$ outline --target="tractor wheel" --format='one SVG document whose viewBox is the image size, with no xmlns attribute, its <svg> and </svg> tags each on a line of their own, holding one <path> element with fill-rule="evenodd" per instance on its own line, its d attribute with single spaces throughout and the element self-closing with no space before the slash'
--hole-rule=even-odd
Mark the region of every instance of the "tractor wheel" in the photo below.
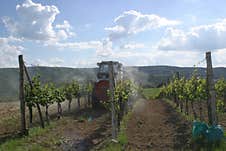
<svg viewBox="0 0 226 151">
<path fill-rule="evenodd" d="M 92 96 L 92 108 L 94 109 L 98 108 L 98 101 L 96 97 L 94 96 Z"/>
</svg>

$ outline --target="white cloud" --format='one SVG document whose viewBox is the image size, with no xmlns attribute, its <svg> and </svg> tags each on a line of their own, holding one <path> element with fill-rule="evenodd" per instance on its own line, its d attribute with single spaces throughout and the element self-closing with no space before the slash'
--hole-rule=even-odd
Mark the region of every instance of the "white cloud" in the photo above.
<svg viewBox="0 0 226 151">
<path fill-rule="evenodd" d="M 112 47 L 112 40 L 111 42 L 108 38 L 103 40 L 101 45 L 96 49 L 96 55 L 102 57 L 107 57 L 111 56 L 113 52 Z"/>
<path fill-rule="evenodd" d="M 64 40 L 68 39 L 68 35 L 66 31 L 64 30 L 59 30 L 57 33 L 58 40 L 59 39 Z"/>
<path fill-rule="evenodd" d="M 127 49 L 131 50 L 138 49 L 145 48 L 144 44 L 140 43 L 129 43 L 125 44 L 119 47 L 122 49 Z"/>
<path fill-rule="evenodd" d="M 127 36 L 152 29 L 168 26 L 178 25 L 181 22 L 174 20 L 169 20 L 167 19 L 154 14 L 143 14 L 139 12 L 132 10 L 128 11 L 126 11 L 122 14 L 116 18 L 115 18 L 114 22 L 116 25 L 112 27 L 107 27 L 104 29 L 110 32 L 109 39 L 112 40 L 119 39 Z"/>
<path fill-rule="evenodd" d="M 68 21 L 66 20 L 65 19 L 63 24 L 57 24 L 56 27 L 58 29 L 63 29 L 70 30 L 72 28 Z"/>
<path fill-rule="evenodd" d="M 97 54 L 89 59 L 85 58 L 81 58 L 75 62 L 74 68 L 75 67 L 96 67 L 96 63 L 102 61 L 107 61 L 112 60 L 121 62 L 125 66 L 148 66 L 161 65 L 178 66 L 185 67 L 183 66 L 188 66 L 192 67 L 195 65 L 199 67 L 206 67 L 206 62 L 202 60 L 206 57 L 204 52 L 196 51 L 185 50 L 175 51 L 154 50 L 143 52 L 142 52 L 136 51 L 138 52 L 130 51 L 113 51 L 112 50 L 111 55 L 104 56 L 104 57 Z M 224 49 L 220 49 L 222 50 L 217 50 L 212 53 L 213 65 L 215 67 L 225 67 L 226 65 L 226 50 Z M 199 62 L 202 61 L 201 63 Z"/>
<path fill-rule="evenodd" d="M 74 33 L 70 31 L 71 27 L 68 21 L 63 21 L 65 22 L 61 25 L 56 25 L 56 29 L 53 25 L 55 18 L 60 12 L 56 6 L 49 6 L 47 5 L 45 6 L 39 3 L 35 3 L 30 0 L 25 0 L 25 2 L 21 4 L 16 6 L 16 10 L 18 18 L 15 21 L 8 17 L 3 17 L 3 21 L 5 25 L 5 26 L 12 35 L 19 38 L 24 39 L 39 41 L 57 41 L 66 39 L 69 37 L 74 35 Z"/>
<path fill-rule="evenodd" d="M 54 67 L 58 67 L 63 66 L 64 60 L 60 58 L 56 57 L 55 58 L 51 58 L 47 60 L 49 61 L 41 59 L 36 59 L 30 62 L 32 62 L 32 64 L 30 65 L 35 66 L 45 66 Z"/>
<path fill-rule="evenodd" d="M 67 20 L 66 21 L 65 19 L 63 24 L 58 24 L 56 25 L 56 29 L 59 29 L 58 33 L 57 31 L 58 36 L 56 37 L 59 37 L 61 39 L 60 37 L 62 37 L 62 39 L 67 39 L 73 36 L 75 36 L 75 33 L 70 30 L 74 29 L 72 27 Z M 61 36 L 62 35 L 64 36 Z"/>
<path fill-rule="evenodd" d="M 212 51 L 212 56 L 213 60 L 212 58 L 213 62 L 212 60 L 214 66 L 225 67 L 226 67 L 226 58 L 225 60 L 226 56 L 226 49 L 221 49 L 217 50 L 213 52 Z"/>
<path fill-rule="evenodd" d="M 156 50 L 152 52 L 154 63 L 155 64 L 159 65 L 163 64 L 164 65 L 181 66 L 191 66 L 197 65 L 197 64 L 199 61 L 204 59 L 204 54 L 200 52 L 190 51 L 190 50 L 172 51 L 164 51 Z M 203 67 L 203 64 L 202 65 Z"/>
<path fill-rule="evenodd" d="M 73 67 L 78 68 L 82 68 L 93 67 L 97 67 L 97 62 L 100 62 L 96 56 L 95 58 L 81 59 L 76 60 L 76 63 L 75 61 Z"/>
<path fill-rule="evenodd" d="M 193 27 L 187 32 L 185 32 L 181 30 L 170 28 L 168 28 L 165 36 L 166 38 L 161 39 L 157 47 L 162 50 L 212 50 L 226 48 L 226 19 L 224 19 L 214 24 Z"/>
<path fill-rule="evenodd" d="M 54 42 L 46 43 L 46 46 L 56 47 L 58 49 L 64 49 L 66 48 L 78 50 L 91 49 L 97 49 L 102 47 L 102 42 L 98 41 L 88 41 L 86 42 L 64 42 L 58 43 L 60 42 Z"/>
<path fill-rule="evenodd" d="M 52 58 L 48 61 L 52 64 L 56 65 L 60 65 L 65 62 L 64 61 L 64 60 L 57 57 L 53 58 Z"/>
<path fill-rule="evenodd" d="M 145 52 L 139 52 L 123 51 L 115 53 L 112 55 L 114 59 L 119 60 L 123 60 L 121 61 L 127 64 L 125 65 L 134 65 L 138 66 L 143 65 L 164 65 L 183 66 L 192 66 L 196 64 L 202 59 L 204 58 L 204 54 L 203 54 L 200 52 L 192 52 L 188 50 L 184 51 L 167 51 L 155 50 L 151 50 L 153 51 Z"/>
<path fill-rule="evenodd" d="M 90 29 L 92 25 L 92 24 L 87 23 L 88 24 L 86 24 L 83 26 L 87 29 Z"/>
<path fill-rule="evenodd" d="M 22 54 L 21 53 L 21 50 L 23 50 L 23 47 L 21 46 L 16 46 L 10 43 L 18 40 L 16 40 L 16 39 L 12 37 L 6 38 L 1 38 L 0 36 L 0 67 L 17 67 L 18 65 L 18 55 Z"/>
</svg>

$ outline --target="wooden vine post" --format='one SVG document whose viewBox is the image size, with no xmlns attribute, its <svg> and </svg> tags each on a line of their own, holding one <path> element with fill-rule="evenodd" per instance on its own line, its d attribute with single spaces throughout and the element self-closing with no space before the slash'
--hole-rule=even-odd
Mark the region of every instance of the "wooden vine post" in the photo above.
<svg viewBox="0 0 226 151">
<path fill-rule="evenodd" d="M 116 117 L 116 113 L 114 103 L 114 83 L 115 85 L 114 80 L 114 73 L 113 62 L 110 62 L 109 65 L 109 84 L 110 94 L 111 108 L 111 112 L 112 128 L 112 139 L 116 139 L 117 135 L 117 126 Z"/>
<path fill-rule="evenodd" d="M 25 104 L 24 89 L 24 71 L 23 60 L 23 56 L 21 55 L 20 54 L 18 58 L 19 60 L 19 96 L 20 104 L 21 120 L 21 131 L 22 135 L 28 134 L 27 133 L 26 125 Z"/>
<path fill-rule="evenodd" d="M 29 111 L 29 121 L 30 127 L 32 127 L 33 121 L 33 111 L 32 106 L 30 106 L 28 107 Z M 33 86 L 30 78 L 26 67 L 24 63 L 23 64 L 25 73 L 29 83 L 31 91 L 33 88 Z"/>
<path fill-rule="evenodd" d="M 218 124 L 217 123 L 216 108 L 216 94 L 214 88 L 213 72 L 211 56 L 211 52 L 207 52 L 206 54 L 207 70 L 207 92 L 208 100 L 207 98 L 208 114 L 209 124 L 214 125 Z"/>
<path fill-rule="evenodd" d="M 21 55 L 19 55 L 19 61 L 20 75 L 20 79 L 19 77 L 20 83 L 19 91 L 20 103 L 21 114 L 21 118 L 22 134 L 24 130 L 22 129 L 25 129 L 25 133 L 27 133 L 26 127 L 25 110 L 25 106 L 24 89 L 24 72 L 26 75 L 27 79 L 28 79 L 31 90 L 33 89 L 33 85 L 31 79 L 29 75 L 26 67 L 23 60 L 23 56 Z M 36 105 L 38 110 L 41 126 L 43 129 L 44 127 L 44 123 L 43 119 L 40 105 L 37 102 Z M 30 118 L 32 118 L 32 115 L 30 115 Z M 32 119 L 29 120 L 32 121 Z M 30 114 L 32 114 L 31 112 Z M 31 111 L 32 113 L 32 110 Z"/>
<path fill-rule="evenodd" d="M 41 127 L 44 128 L 45 126 L 44 127 L 44 122 L 42 114 L 40 105 L 37 103 L 35 103 L 38 110 L 38 112 L 40 120 Z M 25 71 L 27 79 L 28 79 L 31 90 L 33 89 L 33 84 L 27 70 L 26 66 L 23 64 L 24 66 Z M 32 108 L 31 110 L 31 113 L 29 114 L 32 114 Z M 31 116 L 30 118 L 32 118 L 32 115 Z M 31 121 L 33 120 L 31 119 L 30 119 Z"/>
</svg>

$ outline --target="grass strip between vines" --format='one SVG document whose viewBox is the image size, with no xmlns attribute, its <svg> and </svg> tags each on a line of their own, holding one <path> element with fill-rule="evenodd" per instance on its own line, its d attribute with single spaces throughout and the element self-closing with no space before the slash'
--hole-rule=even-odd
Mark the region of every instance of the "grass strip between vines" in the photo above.
<svg viewBox="0 0 226 151">
<path fill-rule="evenodd" d="M 43 135 L 47 133 L 52 130 L 52 128 L 56 126 L 56 123 L 52 123 L 44 129 L 39 127 L 37 127 L 29 129 L 29 135 L 22 138 L 17 138 L 7 141 L 7 142 L 0 145 L 0 151 L 28 151 L 32 150 L 39 151 L 48 151 L 53 150 L 50 148 L 51 144 L 55 144 L 57 140 L 57 138 L 49 137 L 44 138 L 46 139 L 45 144 L 41 144 L 40 146 L 39 138 L 40 140 L 42 136 Z"/>
<path fill-rule="evenodd" d="M 110 142 L 105 146 L 104 147 L 102 150 L 103 151 L 120 151 L 125 150 L 126 144 L 127 146 L 128 141 L 126 133 L 127 123 L 131 116 L 131 112 L 129 112 L 125 115 L 124 116 L 122 122 L 121 121 L 120 131 L 117 138 L 118 143 Z"/>
<path fill-rule="evenodd" d="M 145 99 L 150 100 L 155 99 L 159 94 L 161 90 L 161 88 L 143 88 L 142 95 L 143 95 Z"/>
</svg>

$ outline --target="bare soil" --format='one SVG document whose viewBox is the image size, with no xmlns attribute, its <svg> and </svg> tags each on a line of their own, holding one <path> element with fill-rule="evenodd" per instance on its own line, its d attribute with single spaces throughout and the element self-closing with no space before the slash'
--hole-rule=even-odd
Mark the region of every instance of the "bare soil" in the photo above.
<svg viewBox="0 0 226 151">
<path fill-rule="evenodd" d="M 16 102 L 0 102 L 0 144 L 7 140 L 8 139 L 20 136 L 19 134 L 20 128 L 20 102 L 18 101 L 14 101 Z M 33 124 L 31 127 L 29 124 L 28 118 L 29 120 L 28 113 L 28 108 L 26 108 L 26 122 L 27 128 L 39 126 L 39 119 L 38 112 L 36 108 L 33 108 Z M 57 118 L 57 105 L 56 103 L 52 105 L 51 105 L 49 109 L 49 112 L 51 120 L 56 120 Z M 68 114 L 68 101 L 62 102 L 63 116 L 67 116 Z M 76 99 L 72 101 L 71 108 L 72 112 L 74 113 L 78 111 L 77 103 L 77 99 Z M 41 107 L 43 117 L 44 117 L 45 120 L 45 108 L 43 107 Z M 84 102 L 85 102 L 83 98 L 81 98 L 81 107 L 84 108 Z"/>
<path fill-rule="evenodd" d="M 192 122 L 188 121 L 169 104 L 162 100 L 150 100 L 150 101 L 139 99 L 136 103 L 127 124 L 126 134 L 128 139 L 128 143 L 125 147 L 125 150 L 132 151 L 146 151 L 150 150 L 157 151 L 191 150 L 191 136 Z M 111 137 L 111 120 L 108 112 L 102 109 L 98 110 L 94 110 L 91 108 L 82 108 L 78 111 L 76 108 L 76 102 L 74 102 L 74 108 L 71 113 L 65 113 L 62 119 L 56 121 L 56 117 L 51 119 L 57 125 L 53 127 L 49 131 L 32 139 L 31 143 L 28 145 L 37 144 L 55 151 L 79 151 L 96 150 L 103 147 L 102 144 Z M 18 104 L 1 104 L 1 109 L 0 113 L 1 117 L 13 116 L 13 113 L 18 113 Z M 226 120 L 222 114 L 219 118 L 223 126 L 225 126 Z M 5 129 L 0 125 L 0 131 Z M 64 108 L 66 111 L 67 107 L 67 103 Z M 196 109 L 199 105 L 195 105 Z M 54 110 L 52 113 L 56 110 L 54 106 Z"/>
<path fill-rule="evenodd" d="M 56 130 L 62 138 L 62 140 L 63 140 L 59 146 L 60 149 L 66 151 L 86 151 L 94 148 L 98 148 L 98 144 L 100 146 L 103 142 L 111 136 L 111 120 L 110 120 L 108 115 L 109 115 L 106 111 L 102 109 L 100 110 L 94 110 L 90 108 L 86 109 L 83 109 L 78 112 L 73 116 L 73 120 L 71 119 L 66 122 L 63 126 L 57 127 L 56 126 Z"/>
<path fill-rule="evenodd" d="M 18 102 L 0 102 L 0 139 L 5 136 L 9 136 L 14 134 L 18 132 L 20 129 L 20 102 L 16 101 Z M 33 121 L 35 124 L 35 126 L 38 125 L 39 121 L 38 113 L 36 108 L 33 108 Z M 52 116 L 56 114 L 57 114 L 57 109 L 56 104 L 53 104 L 50 109 L 50 115 Z M 30 127 L 28 119 L 28 110 L 26 107 L 26 119 L 27 127 Z M 44 107 L 41 107 L 43 116 L 44 116 L 45 112 L 44 113 L 45 109 Z M 65 108 L 64 106 L 65 102 L 63 105 L 63 109 L 67 110 L 66 106 Z"/>
<path fill-rule="evenodd" d="M 41 133 L 33 136 L 29 140 L 25 141 L 23 145 L 26 145 L 27 150 L 32 150 L 32 146 L 37 144 L 49 150 L 54 151 L 87 151 L 92 149 L 97 150 L 102 144 L 106 140 L 111 137 L 111 125 L 108 112 L 104 109 L 94 110 L 88 107 L 84 109 L 84 107 L 79 110 L 74 110 L 70 113 L 65 114 L 60 120 L 54 119 L 50 121 L 55 125 L 50 127 L 49 127 L 45 133 Z M 20 146 L 17 147 L 20 148 Z"/>
<path fill-rule="evenodd" d="M 127 124 L 128 125 L 127 129 L 128 143 L 126 150 L 143 150 L 141 151 L 148 150 L 160 151 L 181 150 L 187 150 L 190 148 L 191 128 L 192 124 L 184 119 L 180 114 L 176 112 L 174 108 L 165 102 L 160 100 L 155 101 L 144 101 L 136 107 L 135 107 L 131 117 Z"/>
</svg>

